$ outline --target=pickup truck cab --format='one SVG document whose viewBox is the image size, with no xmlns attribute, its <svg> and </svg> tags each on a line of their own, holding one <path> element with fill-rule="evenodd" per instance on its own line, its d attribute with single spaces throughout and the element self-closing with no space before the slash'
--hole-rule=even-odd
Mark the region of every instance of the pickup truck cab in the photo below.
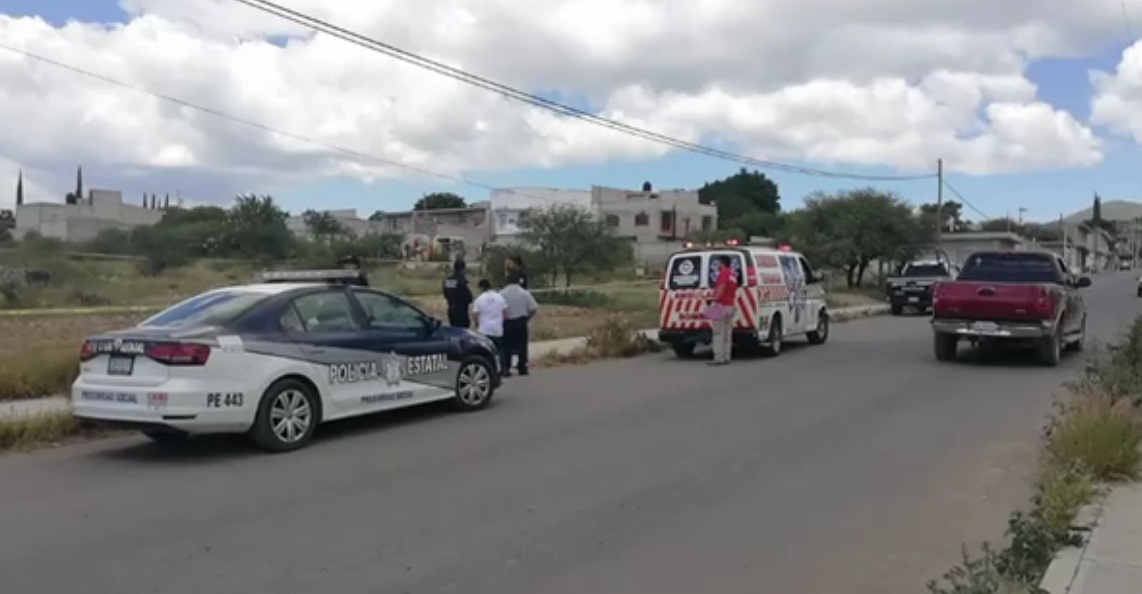
<svg viewBox="0 0 1142 594">
<path fill-rule="evenodd" d="M 908 263 L 903 267 L 898 276 L 887 279 L 887 299 L 890 305 L 892 315 L 901 315 L 905 308 L 912 308 L 924 314 L 932 305 L 932 287 L 939 282 L 952 280 L 957 270 L 954 265 L 945 260 L 919 260 Z"/>
<path fill-rule="evenodd" d="M 1056 254 L 1037 251 L 978 251 L 968 257 L 955 281 L 939 282 L 933 292 L 933 312 L 931 323 L 934 333 L 935 357 L 941 361 L 955 360 L 959 343 L 966 340 L 976 346 L 982 343 L 997 342 L 1020 344 L 1033 347 L 1041 363 L 1053 367 L 1060 362 L 1063 349 L 1081 350 L 1085 339 L 1086 319 L 1085 302 L 1079 290 L 1092 285 L 1089 277 L 1074 275 Z"/>
</svg>

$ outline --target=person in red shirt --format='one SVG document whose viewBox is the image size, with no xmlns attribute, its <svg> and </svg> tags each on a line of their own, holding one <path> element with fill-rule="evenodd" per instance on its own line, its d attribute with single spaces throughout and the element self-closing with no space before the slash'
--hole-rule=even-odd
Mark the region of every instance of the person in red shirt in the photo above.
<svg viewBox="0 0 1142 594">
<path fill-rule="evenodd" d="M 712 301 L 708 310 L 712 332 L 712 340 L 713 358 L 710 365 L 725 365 L 730 363 L 732 348 L 732 332 L 734 320 L 736 316 L 736 301 L 737 281 L 730 257 L 724 254 L 715 256 L 720 265 L 718 275 L 714 285 L 714 291 Z"/>
</svg>

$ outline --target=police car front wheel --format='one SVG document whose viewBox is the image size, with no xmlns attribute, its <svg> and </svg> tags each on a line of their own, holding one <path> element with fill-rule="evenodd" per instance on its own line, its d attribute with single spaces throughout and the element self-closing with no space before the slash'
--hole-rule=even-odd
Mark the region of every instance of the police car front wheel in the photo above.
<svg viewBox="0 0 1142 594">
<path fill-rule="evenodd" d="M 483 357 L 473 356 L 465 359 L 461 364 L 457 373 L 453 403 L 456 408 L 463 411 L 472 411 L 481 409 L 487 406 L 494 393 L 494 369 L 490 362 Z"/>
<path fill-rule="evenodd" d="M 251 436 L 257 445 L 263 449 L 272 452 L 284 452 L 301 448 L 309 442 L 319 421 L 319 403 L 316 395 L 310 387 L 301 381 L 287 378 L 274 383 L 265 393 L 260 401 L 254 424 L 251 430 Z"/>
</svg>

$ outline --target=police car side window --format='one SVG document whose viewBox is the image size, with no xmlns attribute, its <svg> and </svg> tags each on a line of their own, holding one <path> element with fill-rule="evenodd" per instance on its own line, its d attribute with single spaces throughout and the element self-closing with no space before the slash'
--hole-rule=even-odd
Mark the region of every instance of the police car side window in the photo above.
<svg viewBox="0 0 1142 594">
<path fill-rule="evenodd" d="M 386 295 L 368 292 L 355 292 L 356 297 L 364 310 L 369 320 L 370 327 L 379 329 L 390 328 L 396 329 L 423 328 L 425 324 L 425 318 L 419 311 L 405 303 Z"/>
<path fill-rule="evenodd" d="M 294 300 L 293 305 L 304 323 L 304 331 L 311 332 L 331 332 L 361 329 L 353 315 L 351 303 L 344 291 L 315 293 L 301 296 Z M 283 315 L 283 328 L 289 330 L 284 326 L 285 319 Z"/>
</svg>

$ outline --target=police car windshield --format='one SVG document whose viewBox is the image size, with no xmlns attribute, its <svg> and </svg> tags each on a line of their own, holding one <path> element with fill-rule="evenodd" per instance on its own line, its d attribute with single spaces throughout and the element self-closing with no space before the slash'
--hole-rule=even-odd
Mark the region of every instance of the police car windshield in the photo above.
<svg viewBox="0 0 1142 594">
<path fill-rule="evenodd" d="M 224 324 L 229 322 L 252 306 L 266 298 L 266 294 L 247 291 L 231 290 L 233 291 L 216 291 L 205 293 L 179 303 L 140 323 L 139 327 L 174 327 L 215 326 Z"/>
</svg>

